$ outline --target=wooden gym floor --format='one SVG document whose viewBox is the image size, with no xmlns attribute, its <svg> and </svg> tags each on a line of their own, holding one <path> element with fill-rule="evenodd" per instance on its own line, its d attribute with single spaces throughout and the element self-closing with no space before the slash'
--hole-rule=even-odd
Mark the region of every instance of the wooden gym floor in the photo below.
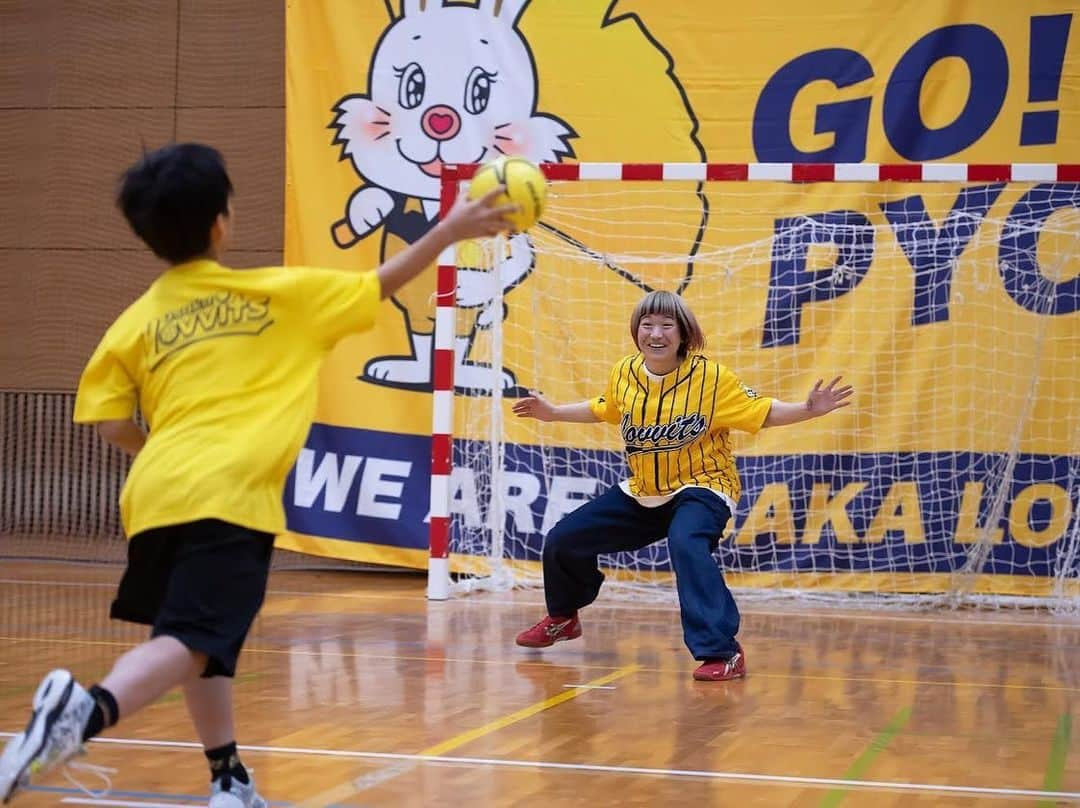
<svg viewBox="0 0 1080 808">
<path fill-rule="evenodd" d="M 539 592 L 477 594 L 440 604 L 425 601 L 422 578 L 404 574 L 274 572 L 266 604 L 243 657 L 237 681 L 237 721 L 244 758 L 272 806 L 876 806 L 1066 805 L 1080 802 L 1080 623 L 1068 618 L 1014 611 L 949 613 L 847 612 L 746 605 L 741 636 L 748 658 L 749 678 L 733 683 L 695 683 L 674 607 L 615 602 L 604 596 L 583 614 L 585 637 L 538 653 L 515 647 L 512 637 L 542 614 Z M 0 575 L 0 742 L 23 725 L 36 682 L 51 667 L 68 666 L 85 683 L 103 676 L 114 657 L 142 638 L 142 629 L 108 621 L 107 610 L 119 569 L 54 563 L 3 561 Z M 169 695 L 91 744 L 88 762 L 114 768 L 111 794 L 100 800 L 84 795 L 58 773 L 13 803 L 17 806 L 90 805 L 145 807 L 205 804 L 206 767 L 178 693 Z"/>
</svg>

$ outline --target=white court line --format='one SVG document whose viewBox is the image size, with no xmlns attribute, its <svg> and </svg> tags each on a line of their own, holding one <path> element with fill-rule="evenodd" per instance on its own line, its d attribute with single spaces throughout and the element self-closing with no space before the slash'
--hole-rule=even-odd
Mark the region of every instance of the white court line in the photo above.
<svg viewBox="0 0 1080 808">
<path fill-rule="evenodd" d="M 613 690 L 617 688 L 612 685 L 599 685 L 577 684 L 565 684 L 561 686 L 566 689 L 604 689 Z"/>
<path fill-rule="evenodd" d="M 201 805 L 204 803 L 182 802 L 152 802 L 96 798 L 74 797 L 68 797 L 61 800 L 61 803 L 88 805 L 111 806 L 123 806 L 127 808 L 187 808 Z"/>
<path fill-rule="evenodd" d="M 53 581 L 41 580 L 0 579 L 0 584 L 25 585 L 40 585 L 54 587 L 71 587 L 75 586 L 84 587 L 107 587 L 115 589 L 119 582 L 108 583 L 104 582 Z"/>
<path fill-rule="evenodd" d="M 424 755 L 311 748 L 238 745 L 238 749 L 245 752 L 353 759 L 392 760 L 422 763 L 588 772 L 622 775 L 634 775 L 782 785 L 793 786 L 855 788 L 921 793 L 945 793 L 949 794 L 1070 800 L 1080 800 L 1080 792 L 1048 791 L 1032 789 L 846 779 L 713 771 L 670 769 L 578 763 Z M 193 742 L 111 738 L 95 738 L 89 743 L 172 749 L 202 749 L 201 744 Z M 14 733 L 0 732 L 0 737 L 11 737 Z"/>
<path fill-rule="evenodd" d="M 891 613 L 888 609 L 844 614 L 841 610 L 853 606 L 804 605 L 788 610 L 755 609 L 752 605 L 740 606 L 741 614 L 768 617 L 830 618 L 840 620 L 867 620 L 912 623 L 933 623 L 950 622 L 972 624 L 972 614 L 977 614 L 978 626 L 990 626 L 1057 628 L 1080 630 L 1080 619 L 1062 622 L 1047 622 L 1039 619 L 1023 620 L 996 617 L 990 612 L 930 612 L 923 616 Z M 414 601 L 427 601 L 426 595 L 419 591 L 415 596 L 369 592 L 320 592 L 268 589 L 267 596 L 320 596 L 329 598 Z M 676 604 L 674 599 L 669 603 L 594 603 L 589 606 L 590 611 L 655 611 L 672 612 Z M 0 584 L 38 585 L 54 587 L 65 586 L 104 587 L 115 589 L 117 583 L 81 582 L 24 581 L 17 579 L 0 579 Z M 483 596 L 483 603 L 501 606 L 529 607 L 542 603 L 538 594 L 535 602 L 523 599 L 506 601 Z"/>
</svg>

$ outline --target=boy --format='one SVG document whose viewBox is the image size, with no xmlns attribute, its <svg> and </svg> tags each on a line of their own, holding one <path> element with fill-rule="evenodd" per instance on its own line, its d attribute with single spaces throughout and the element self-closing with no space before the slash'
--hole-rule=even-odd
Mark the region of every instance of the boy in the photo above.
<svg viewBox="0 0 1080 808">
<path fill-rule="evenodd" d="M 374 271 L 364 273 L 302 268 L 229 269 L 218 264 L 231 232 L 231 184 L 220 153 L 204 144 L 179 144 L 150 153 L 125 172 L 117 203 L 134 232 L 170 267 L 112 324 L 83 372 L 76 400 L 75 421 L 96 424 L 103 438 L 134 457 L 121 497 L 121 517 L 129 541 L 128 562 L 110 616 L 153 626 L 150 639 L 120 657 L 104 680 L 85 691 L 66 670 L 51 671 L 39 684 L 27 730 L 10 740 L 0 760 L 0 796 L 6 802 L 33 777 L 68 761 L 90 739 L 179 685 L 210 765 L 213 808 L 262 808 L 266 805 L 237 755 L 232 715 L 232 679 L 240 649 L 264 598 L 274 535 L 286 529 L 282 499 L 285 478 L 307 434 L 316 403 L 315 377 L 321 360 L 341 337 L 373 327 L 379 301 L 390 296 L 458 240 L 493 235 L 508 228 L 504 216 L 514 208 L 492 206 L 497 190 L 477 201 L 461 201 L 436 228 Z M 149 435 L 132 419 L 138 407 L 149 425 Z"/>
</svg>

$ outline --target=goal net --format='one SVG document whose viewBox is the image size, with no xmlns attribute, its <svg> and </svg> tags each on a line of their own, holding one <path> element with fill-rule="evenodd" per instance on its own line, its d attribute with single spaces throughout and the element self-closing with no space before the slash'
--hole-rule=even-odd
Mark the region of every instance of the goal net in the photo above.
<svg viewBox="0 0 1080 808">
<path fill-rule="evenodd" d="M 453 456 L 445 486 L 433 483 L 433 515 L 445 496 L 453 589 L 542 585 L 540 554 L 544 535 L 561 516 L 628 476 L 619 427 L 606 424 L 559 424 L 514 418 L 511 400 L 531 388 L 557 403 L 580 401 L 603 393 L 613 363 L 636 351 L 629 332 L 630 311 L 647 289 L 678 290 L 696 314 L 708 338 L 706 352 L 762 395 L 800 402 L 817 379 L 841 375 L 856 388 L 852 406 L 816 420 L 749 434 L 732 433 L 744 494 L 714 557 L 740 597 L 802 597 L 871 603 L 1042 604 L 1059 611 L 1080 611 L 1080 188 L 1069 166 L 732 166 L 583 164 L 545 167 L 552 179 L 543 220 L 524 235 L 465 245 L 456 251 L 458 301 L 436 341 L 456 351 L 453 400 L 436 392 L 436 423 L 451 424 Z M 608 597 L 675 597 L 665 541 L 639 552 L 602 557 Z"/>
</svg>

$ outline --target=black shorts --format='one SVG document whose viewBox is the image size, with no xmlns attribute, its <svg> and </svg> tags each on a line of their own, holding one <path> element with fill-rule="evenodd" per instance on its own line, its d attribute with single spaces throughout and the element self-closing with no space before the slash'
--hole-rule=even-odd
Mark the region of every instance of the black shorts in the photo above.
<svg viewBox="0 0 1080 808">
<path fill-rule="evenodd" d="M 128 564 L 109 614 L 112 618 L 153 626 L 152 636 L 172 636 L 191 650 L 206 654 L 209 658 L 202 676 L 234 676 L 239 653 L 265 595 L 273 544 L 273 535 L 213 519 L 208 519 L 148 530 L 131 537 L 128 547 Z"/>
</svg>

